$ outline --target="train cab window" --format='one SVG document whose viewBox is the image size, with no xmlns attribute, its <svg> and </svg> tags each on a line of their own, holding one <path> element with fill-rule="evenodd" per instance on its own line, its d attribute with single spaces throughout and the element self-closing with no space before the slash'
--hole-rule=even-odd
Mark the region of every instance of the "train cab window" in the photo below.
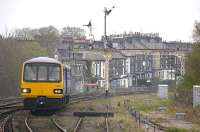
<svg viewBox="0 0 200 132">
<path fill-rule="evenodd" d="M 55 64 L 41 63 L 33 63 L 31 64 L 26 64 L 24 70 L 24 81 L 33 82 L 60 82 L 61 80 L 61 69 L 60 65 Z"/>
<path fill-rule="evenodd" d="M 43 81 L 47 80 L 47 66 L 38 66 L 38 79 L 39 81 Z"/>
<path fill-rule="evenodd" d="M 25 75 L 25 80 L 36 80 L 37 78 L 37 67 L 35 66 L 31 66 L 29 65 L 25 67 L 26 74 Z"/>
<path fill-rule="evenodd" d="M 49 66 L 49 80 L 52 81 L 59 81 L 60 79 L 60 68 L 57 66 Z"/>
</svg>

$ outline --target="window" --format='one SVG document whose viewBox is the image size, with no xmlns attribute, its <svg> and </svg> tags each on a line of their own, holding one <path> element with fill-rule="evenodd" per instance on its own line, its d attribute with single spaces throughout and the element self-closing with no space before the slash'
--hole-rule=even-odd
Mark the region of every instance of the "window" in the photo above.
<svg viewBox="0 0 200 132">
<path fill-rule="evenodd" d="M 36 80 L 37 74 L 37 68 L 38 67 L 34 66 L 27 65 L 25 68 L 25 73 L 26 71 L 25 78 L 27 80 Z"/>
<path fill-rule="evenodd" d="M 57 66 L 49 66 L 49 80 L 52 81 L 59 81 L 60 79 L 60 68 Z"/>
<path fill-rule="evenodd" d="M 61 79 L 61 68 L 59 64 L 43 63 L 30 63 L 32 64 L 27 64 L 25 65 L 24 76 L 24 81 L 35 82 L 59 82 Z"/>
<path fill-rule="evenodd" d="M 38 66 L 38 80 L 43 81 L 47 80 L 47 66 Z"/>
</svg>

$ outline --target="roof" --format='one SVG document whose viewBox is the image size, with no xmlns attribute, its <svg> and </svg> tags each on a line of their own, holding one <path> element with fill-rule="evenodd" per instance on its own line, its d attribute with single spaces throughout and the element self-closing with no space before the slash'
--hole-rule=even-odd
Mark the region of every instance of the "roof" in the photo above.
<svg viewBox="0 0 200 132">
<path fill-rule="evenodd" d="M 24 62 L 25 63 L 32 63 L 37 62 L 50 63 L 55 63 L 60 64 L 62 63 L 53 58 L 45 57 L 36 57 L 38 58 L 33 58 Z"/>
</svg>

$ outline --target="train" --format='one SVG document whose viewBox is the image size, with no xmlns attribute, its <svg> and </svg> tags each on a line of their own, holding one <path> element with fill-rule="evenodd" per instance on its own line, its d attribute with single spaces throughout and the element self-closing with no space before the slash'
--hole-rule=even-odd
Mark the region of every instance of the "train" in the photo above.
<svg viewBox="0 0 200 132">
<path fill-rule="evenodd" d="M 71 69 L 69 65 L 65 65 L 63 64 L 59 61 L 53 58 L 45 57 L 37 57 L 26 61 L 22 64 L 21 83 L 21 96 L 24 100 L 24 108 L 33 110 L 40 109 L 55 109 L 59 108 L 64 104 L 68 103 L 70 98 L 71 80 Z"/>
</svg>

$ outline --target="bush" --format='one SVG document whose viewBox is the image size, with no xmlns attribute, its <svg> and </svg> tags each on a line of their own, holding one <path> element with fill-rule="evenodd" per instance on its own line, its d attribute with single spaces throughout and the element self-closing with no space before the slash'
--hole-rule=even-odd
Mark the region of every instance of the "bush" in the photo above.
<svg viewBox="0 0 200 132">
<path fill-rule="evenodd" d="M 176 99 L 180 102 L 185 104 L 192 105 L 192 95 L 193 85 L 195 85 L 199 84 L 200 76 L 200 44 L 195 44 L 193 48 L 193 51 L 187 56 L 185 65 L 186 69 L 183 81 L 177 86 L 176 93 Z"/>
<path fill-rule="evenodd" d="M 170 128 L 166 131 L 169 132 L 189 132 L 189 131 L 185 129 L 175 128 Z"/>
</svg>

